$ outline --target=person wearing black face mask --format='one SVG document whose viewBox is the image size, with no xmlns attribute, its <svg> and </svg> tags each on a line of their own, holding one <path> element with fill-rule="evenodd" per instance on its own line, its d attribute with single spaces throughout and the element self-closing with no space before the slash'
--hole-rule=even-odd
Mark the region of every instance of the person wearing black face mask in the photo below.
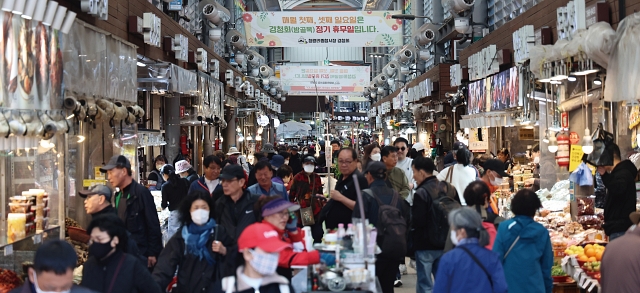
<svg viewBox="0 0 640 293">
<path fill-rule="evenodd" d="M 83 277 L 82 286 L 103 293 L 154 292 L 163 292 L 159 286 L 153 279 L 148 269 L 133 256 L 127 253 L 127 231 L 122 221 L 114 214 L 105 214 L 96 217 L 92 220 L 87 231 L 91 237 L 89 248 L 89 257 L 83 268 Z"/>
</svg>

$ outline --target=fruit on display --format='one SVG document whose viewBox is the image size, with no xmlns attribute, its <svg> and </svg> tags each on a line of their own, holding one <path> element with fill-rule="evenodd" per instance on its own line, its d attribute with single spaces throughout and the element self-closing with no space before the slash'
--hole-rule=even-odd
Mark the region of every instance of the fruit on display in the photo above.
<svg viewBox="0 0 640 293">
<path fill-rule="evenodd" d="M 564 271 L 561 266 L 557 265 L 553 265 L 555 266 L 552 266 L 551 275 L 554 277 L 567 276 L 567 275 Z"/>
<path fill-rule="evenodd" d="M 592 262 L 587 262 L 582 266 L 585 271 L 595 272 L 599 272 L 600 271 L 601 263 L 600 261 L 594 261 Z"/>
<path fill-rule="evenodd" d="M 588 262 L 592 262 L 601 261 L 603 254 L 605 250 L 605 246 L 595 243 L 597 244 L 588 244 L 583 247 L 574 245 L 571 246 L 564 251 L 566 255 L 575 255 L 578 261 Z"/>
</svg>

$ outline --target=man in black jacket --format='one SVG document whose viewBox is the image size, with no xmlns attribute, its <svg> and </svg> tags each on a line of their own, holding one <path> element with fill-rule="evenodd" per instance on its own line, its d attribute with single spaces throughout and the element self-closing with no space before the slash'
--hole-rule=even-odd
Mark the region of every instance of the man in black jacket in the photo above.
<svg viewBox="0 0 640 293">
<path fill-rule="evenodd" d="M 81 197 L 85 199 L 84 203 L 87 214 L 91 215 L 92 219 L 105 214 L 111 214 L 116 215 L 116 211 L 111 202 L 112 192 L 110 188 L 104 185 L 96 185 L 88 190 L 83 190 L 78 192 Z M 127 231 L 129 240 L 127 243 L 127 253 L 141 260 L 142 263 L 146 265 L 147 263 L 146 257 L 140 254 L 139 250 L 135 241 L 131 237 L 130 232 Z"/>
<path fill-rule="evenodd" d="M 298 152 L 298 146 L 292 145 L 294 146 L 290 146 L 290 154 L 289 161 L 288 165 L 292 168 L 293 172 L 294 175 L 299 173 L 303 170 L 302 164 L 302 160 L 300 155 Z"/>
<path fill-rule="evenodd" d="M 245 184 L 245 174 L 243 168 L 239 165 L 226 165 L 219 176 L 225 196 L 218 199 L 215 204 L 215 213 L 213 214 L 218 225 L 222 226 L 233 243 L 237 243 L 237 239 L 245 228 L 254 223 L 259 221 L 259 216 L 258 212 L 254 212 L 254 206 L 259 196 L 250 194 L 247 190 L 243 188 Z M 227 247 L 229 254 L 225 263 L 225 275 L 233 274 L 235 270 L 238 259 L 238 253 L 237 244 L 232 247 Z"/>
<path fill-rule="evenodd" d="M 357 197 L 355 184 L 352 175 L 356 174 L 361 191 L 367 188 L 368 184 L 365 178 L 357 169 L 357 154 L 355 150 L 351 148 L 343 148 L 338 155 L 338 166 L 341 173 L 341 176 L 335 186 L 334 190 L 330 190 L 330 200 L 321 213 L 321 218 L 324 218 L 326 229 L 330 230 L 338 228 L 338 224 L 341 223 L 347 226 L 351 221 L 352 212 L 354 208 Z"/>
<path fill-rule="evenodd" d="M 135 241 L 141 254 L 147 257 L 149 269 L 153 267 L 157 261 L 157 257 L 160 253 L 162 249 L 162 236 L 158 216 L 153 197 L 148 189 L 133 180 L 132 175 L 131 165 L 129 161 L 126 157 L 117 155 L 112 157 L 108 163 L 99 170 L 106 172 L 111 185 L 119 189 L 115 196 L 114 206 L 119 217 L 122 219 L 131 235 L 131 239 Z"/>
<path fill-rule="evenodd" d="M 616 144 L 611 143 L 607 145 L 605 151 L 613 155 L 613 166 L 598 166 L 597 170 L 600 175 L 607 190 L 607 194 L 605 198 L 604 213 L 604 223 L 603 227 L 606 233 L 609 237 L 609 241 L 613 241 L 614 239 L 623 235 L 632 224 L 628 215 L 632 212 L 636 211 L 636 197 L 635 178 L 638 171 L 634 164 L 629 160 L 622 161 L 619 148 Z"/>
<path fill-rule="evenodd" d="M 396 199 L 396 206 L 401 212 L 408 228 L 408 221 L 410 217 L 410 208 L 408 203 L 393 189 L 387 186 L 385 182 L 387 176 L 386 173 L 387 169 L 384 163 L 380 162 L 372 162 L 363 173 L 369 185 L 368 189 L 362 193 L 363 203 L 356 202 L 352 216 L 354 218 L 361 218 L 359 204 L 363 205 L 365 216 L 369 221 L 369 223 L 377 227 L 379 232 L 377 240 L 378 244 L 382 246 L 380 241 L 383 231 L 380 230 L 378 215 L 379 217 L 379 202 L 372 196 L 378 197 L 381 202 L 386 205 L 391 205 L 395 195 Z M 383 293 L 394 293 L 394 285 L 396 278 L 396 271 L 392 268 L 397 268 L 400 263 L 404 261 L 404 257 L 397 259 L 394 257 L 385 256 L 390 251 L 383 251 L 377 256 L 376 263 L 376 275 L 379 279 L 381 288 Z"/>
</svg>

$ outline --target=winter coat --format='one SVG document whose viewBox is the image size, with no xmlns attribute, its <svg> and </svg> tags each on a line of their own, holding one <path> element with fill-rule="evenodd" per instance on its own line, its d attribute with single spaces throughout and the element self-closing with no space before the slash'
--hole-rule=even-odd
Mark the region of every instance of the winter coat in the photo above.
<svg viewBox="0 0 640 293">
<path fill-rule="evenodd" d="M 606 173 L 601 176 L 604 184 L 607 189 L 607 196 L 605 197 L 604 214 L 604 223 L 603 227 L 607 236 L 614 233 L 625 232 L 632 224 L 629 215 L 632 212 L 636 211 L 636 195 L 635 178 L 638 171 L 633 163 L 629 160 L 624 160 L 617 164 L 611 173 Z"/>
<path fill-rule="evenodd" d="M 131 255 L 117 250 L 115 253 L 104 260 L 100 261 L 91 255 L 84 264 L 82 274 L 83 278 L 80 285 L 92 290 L 104 293 L 132 293 L 136 292 L 145 293 L 159 293 L 164 292 L 156 282 L 154 282 L 147 267 L 141 264 L 138 259 Z"/>
<path fill-rule="evenodd" d="M 236 293 L 252 293 L 256 292 L 265 293 L 294 293 L 295 291 L 286 278 L 275 274 L 263 277 L 258 291 L 256 290 L 246 283 L 240 276 L 242 274 L 244 267 L 240 266 L 235 271 L 235 275 L 227 277 L 215 283 L 208 292 L 211 293 L 223 293 L 227 292 Z"/>
<path fill-rule="evenodd" d="M 553 281 L 551 275 L 551 268 L 553 264 L 553 253 L 548 230 L 538 223 L 534 221 L 531 217 L 520 215 L 500 223 L 494 244 L 493 251 L 497 253 L 502 263 L 509 288 L 509 293 L 552 293 Z M 518 236 L 520 237 L 505 259 L 505 255 Z"/>
<path fill-rule="evenodd" d="M 289 164 L 288 164 L 292 169 L 293 170 L 293 174 L 298 174 L 298 173 L 303 171 L 302 160 L 301 155 L 297 153 L 298 154 L 291 154 L 289 160 Z"/>
<path fill-rule="evenodd" d="M 291 266 L 303 266 L 320 263 L 320 254 L 318 250 L 309 251 L 295 252 L 291 246 L 281 251 L 280 252 L 278 264 L 278 274 L 291 280 L 292 274 Z M 291 244 L 297 242 L 303 242 L 305 233 L 298 227 L 298 233 L 294 234 L 289 233 L 288 231 L 280 230 L 267 221 L 263 221 L 262 223 L 270 225 L 273 229 L 277 231 L 281 240 Z"/>
<path fill-rule="evenodd" d="M 133 239 L 138 246 L 140 253 L 146 257 L 159 255 L 162 248 L 162 237 L 159 220 L 153 197 L 149 190 L 135 181 L 133 181 L 125 190 L 127 198 L 126 203 L 127 205 L 125 218 L 123 220 L 127 229 L 131 234 L 130 239 Z"/>
<path fill-rule="evenodd" d="M 387 171 L 387 180 L 388 184 L 387 185 L 397 191 L 402 198 L 405 199 L 408 197 L 411 191 L 409 187 L 409 183 L 405 174 L 400 168 L 395 167 Z"/>
<path fill-rule="evenodd" d="M 131 234 L 128 230 L 127 233 L 128 238 L 127 244 L 126 253 L 133 256 L 140 261 L 143 266 L 147 266 L 148 262 L 147 257 L 141 254 L 138 248 L 137 243 L 131 238 Z M 110 205 L 103 209 L 91 215 L 92 219 L 93 219 L 101 215 L 108 214 L 113 214 L 117 215 L 115 208 Z"/>
<path fill-rule="evenodd" d="M 640 228 L 636 227 L 634 230 L 630 229 L 622 236 L 609 243 L 604 253 L 601 264 L 601 282 L 602 288 L 601 292 L 609 292 L 628 293 L 637 292 L 640 287 L 640 262 L 637 261 L 640 259 L 640 250 L 632 248 L 640 246 Z"/>
<path fill-rule="evenodd" d="M 219 280 L 222 276 L 222 271 L 225 260 L 225 257 L 210 250 L 215 237 L 217 236 L 217 240 L 227 247 L 227 251 L 230 251 L 229 247 L 233 244 L 222 227 L 218 226 L 213 229 L 207 242 L 206 247 L 211 253 L 216 262 L 214 265 L 210 265 L 206 259 L 199 259 L 199 257 L 190 253 L 186 252 L 186 247 L 185 240 L 182 236 L 183 225 L 171 238 L 162 252 L 154 269 L 153 274 L 153 278 L 164 290 L 173 279 L 177 268 L 178 273 L 177 286 L 172 293 L 178 293 L 207 292 L 211 284 Z M 216 234 L 215 229 L 220 229 Z"/>
<path fill-rule="evenodd" d="M 189 190 L 187 194 L 191 193 L 192 191 L 199 190 L 204 191 L 208 193 L 212 196 L 214 203 L 220 198 L 225 195 L 224 194 L 221 183 L 219 183 L 213 191 L 210 191 L 208 187 L 205 182 L 205 177 L 203 176 L 197 180 L 190 185 Z"/>
<path fill-rule="evenodd" d="M 500 259 L 496 253 L 486 249 L 478 244 L 477 238 L 462 239 L 458 246 L 445 254 L 441 257 L 439 262 L 433 290 L 434 293 L 458 293 L 477 292 L 490 293 L 488 292 L 501 293 L 512 292 L 510 285 L 508 288 L 502 265 Z M 487 275 L 468 253 L 463 250 L 460 246 L 467 248 L 483 265 L 491 278 L 491 283 Z"/>
<path fill-rule="evenodd" d="M 188 172 L 188 176 L 186 178 L 189 182 L 189 184 L 191 184 L 199 179 L 199 175 L 198 174 L 195 170 L 191 169 L 189 169 Z"/>
<path fill-rule="evenodd" d="M 147 179 L 147 180 L 156 181 L 156 185 L 152 187 L 156 188 L 150 190 L 161 190 L 162 185 L 165 183 L 164 177 L 162 176 L 158 170 L 154 170 L 152 171 L 151 171 Z"/>
<path fill-rule="evenodd" d="M 436 246 L 432 245 L 429 239 L 428 223 L 433 220 L 433 214 L 431 211 L 433 199 L 427 190 L 433 190 L 434 194 L 438 189 L 438 184 L 441 182 L 434 176 L 430 176 L 420 183 L 416 189 L 413 200 L 413 204 L 411 207 L 412 214 L 411 225 L 412 250 L 443 250 L 445 247 Z M 449 196 L 455 199 L 457 195 L 453 186 L 449 185 Z M 442 184 L 449 184 L 446 182 L 442 182 Z M 437 194 L 432 195 L 437 197 Z"/>
<path fill-rule="evenodd" d="M 317 194 L 322 194 L 323 192 L 322 184 L 320 176 L 316 173 L 307 174 L 306 172 L 302 171 L 295 175 L 291 184 L 291 191 L 289 194 L 289 201 L 300 204 L 301 208 L 305 208 L 311 206 L 311 201 L 313 201 L 313 212 L 314 216 L 318 215 L 322 209 L 323 203 L 314 196 Z"/>
<path fill-rule="evenodd" d="M 283 184 L 282 184 L 271 182 L 271 186 L 270 190 L 265 190 L 257 183 L 247 188 L 247 191 L 254 195 L 279 196 L 285 200 L 288 200 L 288 195 L 286 189 Z"/>
<path fill-rule="evenodd" d="M 187 195 L 186 191 L 188 190 L 189 182 L 186 178 L 179 178 L 177 183 L 170 180 L 164 183 L 161 190 L 162 198 L 161 206 L 163 209 L 168 207 L 169 211 L 173 211 L 178 209 L 181 202 Z"/>
<path fill-rule="evenodd" d="M 35 291 L 33 284 L 27 279 L 23 285 L 12 290 L 8 293 L 34 293 Z M 97 292 L 78 285 L 73 285 L 70 291 L 70 293 L 100 293 L 102 292 Z"/>
</svg>

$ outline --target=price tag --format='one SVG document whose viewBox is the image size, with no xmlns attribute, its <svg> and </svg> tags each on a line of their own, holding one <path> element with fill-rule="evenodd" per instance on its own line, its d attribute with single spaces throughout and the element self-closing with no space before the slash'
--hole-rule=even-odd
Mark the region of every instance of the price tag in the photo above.
<svg viewBox="0 0 640 293">
<path fill-rule="evenodd" d="M 562 259 L 561 266 L 565 266 L 567 263 L 569 259 L 569 257 L 566 257 Z"/>
<path fill-rule="evenodd" d="M 4 251 L 4 256 L 8 256 L 12 254 L 13 254 L 13 248 L 12 244 L 8 244 L 10 245 L 5 246 Z"/>
<path fill-rule="evenodd" d="M 591 292 L 598 283 L 597 281 L 592 279 L 591 281 L 591 285 L 588 289 L 589 292 Z"/>
<path fill-rule="evenodd" d="M 572 256 L 571 259 L 572 265 L 575 266 L 579 266 L 579 265 L 576 258 L 574 257 L 576 256 Z"/>
<path fill-rule="evenodd" d="M 42 234 L 35 234 L 32 239 L 34 243 L 34 244 L 38 244 L 42 242 Z"/>
<path fill-rule="evenodd" d="M 588 281 L 588 276 L 585 274 L 581 274 L 580 277 L 579 282 L 578 282 L 580 286 L 580 287 L 585 288 L 587 282 L 585 281 Z"/>
<path fill-rule="evenodd" d="M 573 278 L 575 280 L 580 280 L 580 276 L 582 272 L 582 269 L 578 268 L 574 271 Z"/>
</svg>

